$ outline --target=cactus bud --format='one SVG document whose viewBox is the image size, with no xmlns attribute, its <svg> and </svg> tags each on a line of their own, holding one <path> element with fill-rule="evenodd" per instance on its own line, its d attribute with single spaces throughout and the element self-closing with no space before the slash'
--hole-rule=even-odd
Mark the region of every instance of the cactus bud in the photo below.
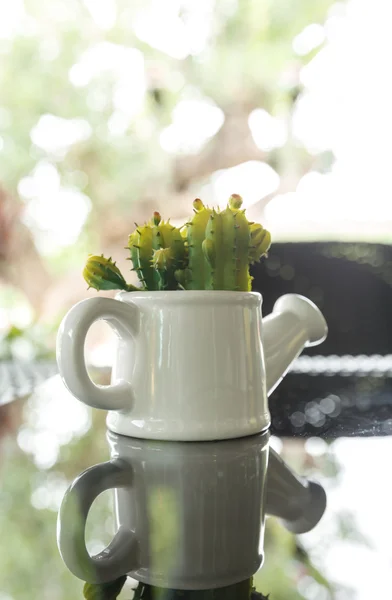
<svg viewBox="0 0 392 600">
<path fill-rule="evenodd" d="M 114 290 L 116 289 L 129 291 L 139 289 L 127 283 L 116 265 L 110 258 L 108 259 L 103 256 L 89 255 L 89 256 L 83 271 L 83 276 L 88 285 L 98 291 L 101 290 Z"/>
<path fill-rule="evenodd" d="M 197 212 L 199 212 L 205 208 L 205 207 L 201 199 L 198 198 L 194 200 L 193 203 L 194 210 Z"/>
<path fill-rule="evenodd" d="M 228 204 L 230 209 L 235 210 L 239 210 L 241 207 L 243 203 L 242 197 L 240 195 L 236 194 L 232 194 L 229 199 Z"/>
<path fill-rule="evenodd" d="M 152 219 L 152 224 L 156 225 L 157 227 L 160 224 L 161 220 L 161 216 L 159 212 L 158 211 L 154 211 Z"/>
<path fill-rule="evenodd" d="M 155 250 L 153 250 L 153 254 L 151 262 L 154 269 L 161 271 L 168 270 L 173 264 L 173 260 L 171 248 L 162 248 Z"/>
<path fill-rule="evenodd" d="M 251 264 L 260 259 L 263 255 L 267 253 L 270 247 L 271 243 L 271 237 L 270 232 L 263 228 L 261 224 L 253 223 L 250 227 L 251 242 L 250 243 L 249 260 Z"/>
</svg>

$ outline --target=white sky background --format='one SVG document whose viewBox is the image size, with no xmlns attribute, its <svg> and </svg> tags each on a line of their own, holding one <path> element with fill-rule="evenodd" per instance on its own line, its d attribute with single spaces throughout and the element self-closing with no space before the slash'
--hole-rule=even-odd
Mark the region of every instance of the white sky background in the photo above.
<svg viewBox="0 0 392 600">
<path fill-rule="evenodd" d="M 294 121 L 294 132 L 310 151 L 331 149 L 337 159 L 330 174 L 324 175 L 312 173 L 305 175 L 294 194 L 278 197 L 268 206 L 267 217 L 272 229 L 277 231 L 287 229 L 284 219 L 295 225 L 305 218 L 327 229 L 343 232 L 356 223 L 355 229 L 366 234 L 368 229 L 389 231 L 392 223 L 392 183 L 390 175 L 392 125 L 392 71 L 390 65 L 392 46 L 390 28 L 392 5 L 384 0 L 353 0 L 327 20 L 324 32 L 328 43 L 301 73 L 301 79 L 307 90 L 298 105 Z"/>
</svg>

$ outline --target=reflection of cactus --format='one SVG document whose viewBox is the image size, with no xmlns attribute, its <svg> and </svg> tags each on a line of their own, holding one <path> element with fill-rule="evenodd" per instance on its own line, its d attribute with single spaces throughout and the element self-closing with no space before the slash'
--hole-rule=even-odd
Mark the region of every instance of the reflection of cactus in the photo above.
<svg viewBox="0 0 392 600">
<path fill-rule="evenodd" d="M 269 597 L 255 591 L 253 584 L 253 577 L 235 584 L 219 588 L 200 590 L 175 590 L 171 589 L 154 587 L 144 583 L 139 583 L 135 590 L 133 600 L 157 600 L 161 599 L 172 600 L 268 600 Z M 87 600 L 115 600 L 120 592 L 125 582 L 126 577 L 122 577 L 114 581 L 104 584 L 85 584 L 84 589 L 84 598 Z"/>
<path fill-rule="evenodd" d="M 205 207 L 201 200 L 197 199 L 193 203 L 195 215 L 185 224 L 183 231 L 162 220 L 159 213 L 155 212 L 149 222 L 138 227 L 129 237 L 128 246 L 133 267 L 142 285 L 141 290 L 229 290 L 250 291 L 252 279 L 248 267 L 268 252 L 271 240 L 270 233 L 259 224 L 249 222 L 242 207 L 242 198 L 235 194 L 230 197 L 227 207 L 221 211 Z M 120 271 L 110 259 L 94 256 L 89 258 L 84 271 L 84 276 L 90 287 L 103 290 L 122 289 L 130 291 L 140 289 L 126 283 Z"/>
<path fill-rule="evenodd" d="M 130 250 L 133 266 L 144 289 L 153 290 L 171 290 L 179 288 L 174 274 L 177 269 L 185 267 L 185 246 L 180 230 L 173 226 L 168 222 L 161 221 L 161 215 L 156 211 L 148 224 L 138 227 L 129 237 L 128 247 Z"/>
<path fill-rule="evenodd" d="M 111 258 L 107 259 L 103 255 L 99 256 L 90 255 L 83 271 L 84 278 L 90 287 L 94 288 L 97 290 L 114 290 L 116 289 L 130 291 L 137 289 L 130 284 L 127 284 L 123 276 L 118 268 Z"/>
</svg>

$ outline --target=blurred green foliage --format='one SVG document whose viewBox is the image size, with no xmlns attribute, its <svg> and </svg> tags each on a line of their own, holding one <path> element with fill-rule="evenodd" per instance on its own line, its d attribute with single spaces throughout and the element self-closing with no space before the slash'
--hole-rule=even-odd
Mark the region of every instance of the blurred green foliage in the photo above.
<svg viewBox="0 0 392 600">
<path fill-rule="evenodd" d="M 22 359 L 29 360 L 41 360 L 50 359 L 54 360 L 54 340 L 57 329 L 57 324 L 49 326 L 39 323 L 35 323 L 27 328 L 23 328 L 13 325 L 6 330 L 0 337 L 0 360 L 6 361 Z"/>
<path fill-rule="evenodd" d="M 0 179 L 10 191 L 18 192 L 18 184 L 40 164 L 49 163 L 57 169 L 63 187 L 79 190 L 92 200 L 92 208 L 87 225 L 75 244 L 52 254 L 48 260 L 53 271 L 60 272 L 76 262 L 96 245 L 106 218 L 116 213 L 129 215 L 131 204 L 176 192 L 182 181 L 176 179 L 176 157 L 168 153 L 159 142 L 162 131 L 171 123 L 173 110 L 181 100 L 206 99 L 228 113 L 238 110 L 250 111 L 260 106 L 279 118 L 289 118 L 293 104 L 300 91 L 298 72 L 315 54 L 316 49 L 303 56 L 295 55 L 292 45 L 293 39 L 309 24 L 323 22 L 333 1 L 254 0 L 193 3 L 188 1 L 171 1 L 166 11 L 170 18 L 161 28 L 173 26 L 173 36 L 190 40 L 180 59 L 153 46 L 154 35 L 140 34 L 139 17 L 147 19 L 152 32 L 162 12 L 157 3 L 123 0 L 99 2 L 103 16 L 97 18 L 94 2 L 25 0 L 24 13 L 17 30 L 0 40 L 0 135 L 2 140 Z M 85 138 L 56 149 L 56 126 L 51 140 L 36 144 L 35 128 L 44 115 L 67 120 L 56 123 L 71 128 L 75 119 L 85 132 Z M 118 78 L 127 73 L 127 55 L 129 60 L 129 74 L 136 70 L 138 61 L 142 61 L 145 91 L 135 90 L 135 96 L 141 92 L 140 103 L 131 115 L 121 103 Z M 266 153 L 265 160 L 278 170 L 286 162 L 301 170 L 308 151 L 289 140 L 285 147 Z M 105 24 L 105 5 L 110 13 Z M 84 75 L 79 73 L 89 61 Z"/>
</svg>

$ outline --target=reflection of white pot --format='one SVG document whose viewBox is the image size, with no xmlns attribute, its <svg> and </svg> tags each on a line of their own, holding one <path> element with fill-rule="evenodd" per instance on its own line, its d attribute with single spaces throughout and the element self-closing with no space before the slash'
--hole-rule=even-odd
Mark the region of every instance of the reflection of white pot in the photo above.
<svg viewBox="0 0 392 600">
<path fill-rule="evenodd" d="M 91 583 L 106 582 L 125 574 L 150 585 L 178 589 L 202 589 L 226 586 L 245 580 L 257 571 L 263 559 L 264 516 L 266 512 L 282 517 L 289 529 L 297 533 L 308 531 L 317 524 L 325 509 L 325 491 L 316 483 L 300 481 L 271 449 L 268 455 L 268 432 L 235 440 L 202 443 L 143 440 L 108 433 L 112 460 L 92 467 L 79 476 L 68 490 L 61 506 L 58 522 L 58 541 L 61 554 L 68 568 L 77 576 Z M 96 557 L 90 557 L 85 546 L 85 523 L 91 505 L 100 492 L 115 487 L 115 508 L 118 531 L 109 547 Z"/>
<path fill-rule="evenodd" d="M 278 384 L 291 364 L 304 347 L 321 342 L 326 336 L 326 323 L 318 308 L 306 298 L 293 294 L 281 297 L 276 303 L 272 314 L 261 320 L 261 294 L 248 292 L 212 291 L 121 292 L 116 299 L 98 298 L 84 300 L 73 307 L 65 317 L 59 329 L 57 352 L 60 373 L 70 392 L 87 404 L 110 411 L 107 422 L 110 430 L 120 434 L 150 439 L 196 441 L 233 438 L 255 434 L 266 429 L 270 423 L 267 396 Z M 118 345 L 112 373 L 112 386 L 96 386 L 87 375 L 84 356 L 84 342 L 91 324 L 98 319 L 106 319 L 118 334 Z"/>
</svg>

